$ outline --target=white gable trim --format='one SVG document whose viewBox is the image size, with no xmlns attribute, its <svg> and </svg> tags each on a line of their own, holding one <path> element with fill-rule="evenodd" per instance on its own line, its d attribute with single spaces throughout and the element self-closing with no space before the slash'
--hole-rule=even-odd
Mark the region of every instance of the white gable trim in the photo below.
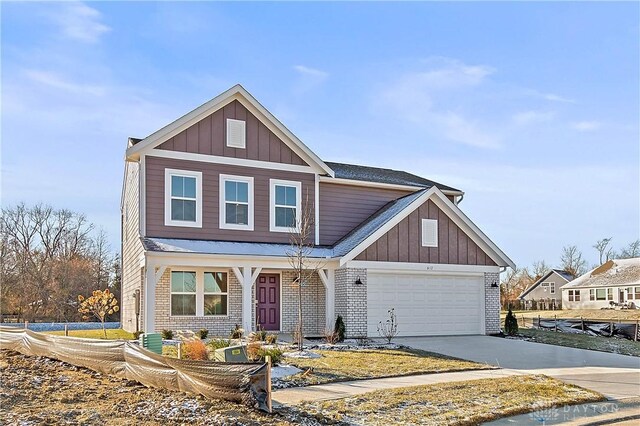
<svg viewBox="0 0 640 426">
<path fill-rule="evenodd" d="M 459 227 L 499 266 L 509 266 L 515 269 L 515 263 L 490 240 L 471 220 L 436 187 L 432 187 L 414 201 L 402 211 L 340 259 L 340 265 L 342 266 L 353 259 L 404 219 L 411 213 L 423 204 L 430 199 Z"/>
<path fill-rule="evenodd" d="M 334 172 L 312 151 L 290 131 L 274 116 L 265 108 L 248 92 L 241 85 L 236 85 L 204 104 L 157 131 L 142 140 L 128 149 L 126 153 L 127 158 L 136 159 L 138 155 L 156 147 L 216 111 L 235 100 L 240 102 L 291 149 L 319 173 L 334 176 Z"/>
</svg>

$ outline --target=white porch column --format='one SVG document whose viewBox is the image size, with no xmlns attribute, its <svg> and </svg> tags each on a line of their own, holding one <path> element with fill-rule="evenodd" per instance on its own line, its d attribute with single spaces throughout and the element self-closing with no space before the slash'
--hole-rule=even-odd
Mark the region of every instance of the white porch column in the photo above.
<svg viewBox="0 0 640 426">
<path fill-rule="evenodd" d="M 333 330 L 334 326 L 335 308 L 335 271 L 332 269 L 325 270 L 318 270 L 318 274 L 325 287 L 325 302 L 326 324 L 327 329 Z"/>
<path fill-rule="evenodd" d="M 144 318 L 143 331 L 146 333 L 151 333 L 155 332 L 155 302 L 156 298 L 155 294 L 156 286 L 156 279 L 155 266 L 153 265 L 147 264 L 146 268 L 144 288 Z"/>
<path fill-rule="evenodd" d="M 157 266 L 151 263 L 147 263 L 145 276 L 144 289 L 144 307 L 143 311 L 144 319 L 144 333 L 151 333 L 155 332 L 155 324 L 156 288 L 157 283 L 160 279 L 166 270 L 168 266 Z"/>
<path fill-rule="evenodd" d="M 252 313 L 253 309 L 252 296 L 252 284 L 255 279 L 250 266 L 243 266 L 242 268 L 234 267 L 233 271 L 242 286 L 242 327 L 248 334 L 252 329 Z M 258 269 L 255 277 L 257 277 Z"/>
</svg>

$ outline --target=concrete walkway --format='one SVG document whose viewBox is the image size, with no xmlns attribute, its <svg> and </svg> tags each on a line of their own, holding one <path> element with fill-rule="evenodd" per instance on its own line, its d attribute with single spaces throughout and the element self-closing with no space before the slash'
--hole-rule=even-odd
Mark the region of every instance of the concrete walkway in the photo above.
<svg viewBox="0 0 640 426">
<path fill-rule="evenodd" d="M 432 384 L 483 379 L 494 379 L 526 374 L 515 370 L 501 369 L 483 370 L 415 375 L 409 376 L 350 381 L 284 389 L 274 390 L 271 398 L 278 403 L 288 405 L 294 405 L 304 401 L 312 401 L 338 399 L 358 395 L 377 390 Z"/>
<path fill-rule="evenodd" d="M 398 338 L 397 343 L 424 350 L 511 369 L 530 374 L 543 374 L 599 392 L 612 401 L 640 397 L 640 358 L 630 356 L 509 339 L 484 336 L 455 336 L 453 337 L 432 337 Z"/>
</svg>

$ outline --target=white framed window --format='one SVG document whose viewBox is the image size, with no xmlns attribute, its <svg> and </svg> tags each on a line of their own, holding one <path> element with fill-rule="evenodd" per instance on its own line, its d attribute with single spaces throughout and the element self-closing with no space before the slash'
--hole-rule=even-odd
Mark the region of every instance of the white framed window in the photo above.
<svg viewBox="0 0 640 426">
<path fill-rule="evenodd" d="M 204 316 L 220 315 L 225 316 L 228 314 L 228 274 L 225 272 L 213 272 L 205 271 L 203 277 L 203 312 Z"/>
<path fill-rule="evenodd" d="M 607 300 L 613 300 L 614 295 L 613 294 L 613 288 L 607 288 Z"/>
<path fill-rule="evenodd" d="M 170 276 L 170 316 L 209 317 L 214 316 L 223 317 L 228 316 L 229 308 L 229 302 L 228 271 L 209 268 L 193 268 L 189 270 L 171 271 Z"/>
<path fill-rule="evenodd" d="M 636 287 L 634 288 L 635 290 L 635 294 L 634 299 L 636 300 L 640 300 L 640 287 Z"/>
<path fill-rule="evenodd" d="M 220 174 L 220 200 L 219 229 L 254 230 L 254 181 L 253 177 L 246 177 Z"/>
<path fill-rule="evenodd" d="M 595 300 L 606 300 L 607 298 L 607 290 L 603 288 L 599 288 L 601 289 L 595 289 Z"/>
<path fill-rule="evenodd" d="M 200 172 L 171 169 L 166 168 L 165 171 L 165 226 L 202 227 L 202 173 Z"/>
<path fill-rule="evenodd" d="M 171 271 L 171 280 L 170 285 L 171 289 L 170 308 L 171 316 L 196 316 L 197 291 L 196 276 L 196 271 Z"/>
<path fill-rule="evenodd" d="M 301 182 L 270 179 L 270 232 L 299 232 L 299 217 L 301 213 Z"/>
<path fill-rule="evenodd" d="M 550 290 L 549 291 L 550 294 L 555 294 L 555 283 L 549 282 L 544 282 L 540 284 L 544 291 Z"/>
<path fill-rule="evenodd" d="M 568 293 L 568 300 L 571 301 L 580 301 L 580 290 L 569 290 Z"/>
<path fill-rule="evenodd" d="M 226 143 L 227 147 L 246 149 L 246 122 L 242 120 L 231 119 L 227 119 L 226 124 Z"/>
<path fill-rule="evenodd" d="M 422 236 L 422 247 L 438 247 L 438 221 L 435 219 L 422 219 L 421 224 L 422 228 L 421 232 Z"/>
</svg>

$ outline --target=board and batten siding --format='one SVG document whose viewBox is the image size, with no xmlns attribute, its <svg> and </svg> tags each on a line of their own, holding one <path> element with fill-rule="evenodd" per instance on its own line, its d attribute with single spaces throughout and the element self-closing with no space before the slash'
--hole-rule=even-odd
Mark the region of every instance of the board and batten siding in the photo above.
<svg viewBox="0 0 640 426">
<path fill-rule="evenodd" d="M 343 237 L 378 210 L 389 202 L 409 194 L 411 191 L 392 189 L 377 188 L 321 182 L 319 186 L 319 203 L 320 245 L 331 245 Z"/>
<path fill-rule="evenodd" d="M 136 330 L 135 301 L 133 297 L 135 290 L 139 289 L 142 296 L 142 270 L 140 264 L 140 259 L 143 254 L 143 247 L 140 239 L 139 220 L 140 216 L 139 205 L 139 162 L 126 162 L 125 167 L 123 201 L 121 215 L 122 253 L 122 296 L 120 301 L 121 311 L 121 327 L 127 331 L 132 332 Z M 143 327 L 141 314 L 139 329 Z"/>
<path fill-rule="evenodd" d="M 269 179 L 277 179 L 301 182 L 303 208 L 308 193 L 309 207 L 314 209 L 315 191 L 315 175 L 311 173 L 304 173 L 191 161 L 147 156 L 145 161 L 146 181 L 146 237 L 215 240 L 250 242 L 289 243 L 289 234 L 285 232 L 270 232 L 269 227 L 270 206 L 269 201 Z M 165 192 L 165 168 L 203 172 L 202 188 L 203 192 L 202 209 L 202 228 L 196 228 L 164 225 Z M 242 230 L 219 229 L 219 174 L 227 174 L 254 178 L 254 231 Z"/>
<path fill-rule="evenodd" d="M 496 266 L 495 262 L 476 244 L 443 212 L 430 200 L 426 202 L 390 230 L 356 257 L 354 260 L 391 262 L 428 263 L 448 264 L 485 265 Z M 438 219 L 438 247 L 423 247 L 421 239 L 421 219 Z"/>
<path fill-rule="evenodd" d="M 228 104 L 160 145 L 158 148 L 168 150 L 219 156 L 307 166 L 305 162 L 238 101 L 234 100 Z M 246 121 L 246 149 L 226 147 L 227 119 L 234 119 Z"/>
</svg>

